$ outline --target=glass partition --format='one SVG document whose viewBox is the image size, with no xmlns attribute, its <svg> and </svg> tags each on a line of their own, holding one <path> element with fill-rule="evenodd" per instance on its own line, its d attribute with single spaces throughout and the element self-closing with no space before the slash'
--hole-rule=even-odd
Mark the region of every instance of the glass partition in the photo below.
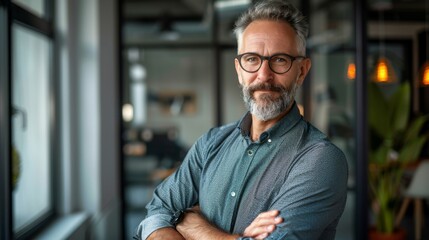
<svg viewBox="0 0 429 240">
<path fill-rule="evenodd" d="M 336 239 L 354 239 L 355 190 L 356 178 L 355 173 L 356 157 L 355 153 L 356 143 L 355 128 L 357 111 L 355 106 L 356 92 L 356 75 L 355 52 L 356 52 L 354 30 L 355 23 L 354 12 L 354 1 L 327 1 L 310 1 L 310 11 L 309 15 L 310 29 L 310 36 L 308 42 L 308 54 L 312 61 L 309 80 L 309 92 L 305 93 L 310 95 L 310 101 L 305 107 L 305 117 L 313 124 L 322 131 L 345 153 L 349 167 L 349 179 L 348 184 L 349 192 L 345 211 L 338 226 Z"/>
<path fill-rule="evenodd" d="M 135 228 L 145 215 L 145 206 L 152 196 L 153 191 L 156 185 L 174 171 L 176 167 L 180 164 L 189 148 L 202 134 L 215 125 L 214 94 L 213 54 L 210 49 L 170 48 L 147 48 L 132 47 L 123 49 L 123 107 L 122 115 L 124 123 L 123 142 L 124 190 L 125 232 L 129 240 L 136 229 Z"/>
<path fill-rule="evenodd" d="M 145 214 L 144 207 L 151 197 L 154 187 L 174 170 L 190 146 L 197 137 L 213 126 L 237 121 L 246 111 L 243 102 L 234 64 L 236 53 L 236 40 L 232 33 L 233 25 L 236 19 L 253 1 L 232 1 L 218 0 L 207 4 L 214 4 L 206 9 L 202 18 L 193 18 L 193 13 L 187 17 L 180 11 L 181 1 L 176 2 L 169 8 L 161 4 L 150 13 L 144 10 L 138 22 L 129 7 L 124 13 L 122 39 L 122 90 L 123 144 L 125 232 L 128 238 Z M 308 55 L 314 64 L 305 84 L 297 93 L 296 101 L 304 108 L 304 117 L 327 134 L 338 147 L 346 154 L 349 165 L 349 193 L 346 209 L 338 227 L 337 239 L 355 239 L 356 193 L 355 189 L 356 143 L 355 128 L 357 115 L 356 104 L 356 51 L 354 29 L 357 21 L 354 15 L 354 1 L 310 1 L 291 1 L 308 16 L 311 28 L 308 44 Z M 161 24 L 162 15 L 154 15 L 160 8 L 172 10 L 167 21 L 169 28 Z M 182 28 L 184 19 L 188 19 L 187 26 L 195 26 L 192 32 Z M 164 35 L 170 29 L 174 35 Z"/>
</svg>

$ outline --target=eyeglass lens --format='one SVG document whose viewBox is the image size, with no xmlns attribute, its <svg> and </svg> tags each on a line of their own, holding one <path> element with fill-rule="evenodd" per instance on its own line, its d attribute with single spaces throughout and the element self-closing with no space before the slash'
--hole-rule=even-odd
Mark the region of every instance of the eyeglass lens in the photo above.
<svg viewBox="0 0 429 240">
<path fill-rule="evenodd" d="M 270 57 L 263 57 L 257 54 L 251 53 L 247 53 L 240 56 L 240 64 L 242 68 L 246 71 L 250 72 L 254 72 L 258 71 L 262 64 L 263 60 L 267 58 L 271 69 L 273 71 L 276 73 L 284 73 L 288 71 L 291 67 L 293 61 L 294 60 L 290 58 L 292 57 L 285 54 L 277 54 Z"/>
</svg>

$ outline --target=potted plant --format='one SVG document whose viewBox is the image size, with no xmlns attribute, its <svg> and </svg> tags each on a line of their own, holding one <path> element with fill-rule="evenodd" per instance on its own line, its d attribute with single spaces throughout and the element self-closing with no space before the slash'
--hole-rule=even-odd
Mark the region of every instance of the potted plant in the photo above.
<svg viewBox="0 0 429 240">
<path fill-rule="evenodd" d="M 411 96 L 410 85 L 407 83 L 401 84 L 394 93 L 389 96 L 385 96 L 376 83 L 371 82 L 368 89 L 369 105 L 368 109 L 370 133 L 369 176 L 369 183 L 371 204 L 371 208 L 375 218 L 375 225 L 370 234 L 370 238 L 378 233 L 385 236 L 398 234 L 405 238 L 405 232 L 395 228 L 395 219 L 398 212 L 400 191 L 403 185 L 403 177 L 404 169 L 411 163 L 417 160 L 424 144 L 429 136 L 421 133 L 422 128 L 428 119 L 428 116 L 419 116 L 414 118 L 410 122 L 410 102 Z"/>
</svg>

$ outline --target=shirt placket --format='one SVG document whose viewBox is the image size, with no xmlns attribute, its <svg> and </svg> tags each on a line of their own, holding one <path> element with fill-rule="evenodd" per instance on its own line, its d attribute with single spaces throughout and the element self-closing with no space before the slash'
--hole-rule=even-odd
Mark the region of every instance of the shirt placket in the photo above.
<svg viewBox="0 0 429 240">
<path fill-rule="evenodd" d="M 239 176 L 240 176 L 239 181 L 234 181 L 232 184 L 231 190 L 228 197 L 230 200 L 231 206 L 233 206 L 233 213 L 231 225 L 230 230 L 232 230 L 235 223 L 235 220 L 240 200 L 242 195 L 243 187 L 244 182 L 247 177 L 249 170 L 251 166 L 256 153 L 258 150 L 260 146 L 260 144 L 256 143 L 251 143 L 245 150 L 243 154 L 240 163 L 241 161 L 242 167 Z"/>
</svg>

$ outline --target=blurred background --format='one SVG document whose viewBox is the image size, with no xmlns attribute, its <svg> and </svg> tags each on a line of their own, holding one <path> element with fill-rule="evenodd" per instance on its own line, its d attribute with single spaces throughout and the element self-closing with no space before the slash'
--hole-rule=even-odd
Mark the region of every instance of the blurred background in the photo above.
<svg viewBox="0 0 429 240">
<path fill-rule="evenodd" d="M 139 223 L 145 217 L 145 208 L 157 184 L 174 171 L 196 139 L 210 128 L 238 120 L 245 112 L 234 67 L 237 43 L 231 31 L 237 17 L 255 1 L 243 0 L 0 0 L 0 239 L 131 239 Z M 410 87 L 410 98 L 402 115 L 412 120 L 429 112 L 429 0 L 424 0 L 291 0 L 307 17 L 311 26 L 306 55 L 312 59 L 311 71 L 296 98 L 305 119 L 327 134 L 346 154 L 349 165 L 348 197 L 345 211 L 338 226 L 336 239 L 366 239 L 376 220 L 369 182 L 372 131 L 368 118 L 371 106 L 378 105 L 369 95 L 368 83 L 373 81 L 384 95 L 389 97 L 405 83 Z M 404 199 L 413 199 L 396 226 L 406 230 L 406 239 L 429 239 L 429 215 L 427 190 L 416 198 L 405 195 L 420 163 L 429 158 L 429 145 L 425 142 L 412 163 L 401 169 L 401 186 L 392 203 L 399 207 Z M 421 131 L 429 132 L 428 124 L 421 123 Z"/>
</svg>

